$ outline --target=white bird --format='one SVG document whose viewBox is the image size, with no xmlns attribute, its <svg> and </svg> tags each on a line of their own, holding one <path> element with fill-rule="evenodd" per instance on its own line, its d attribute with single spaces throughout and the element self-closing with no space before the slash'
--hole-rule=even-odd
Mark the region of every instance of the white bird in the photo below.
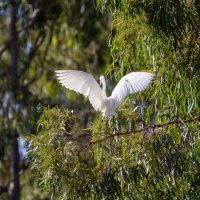
<svg viewBox="0 0 200 200">
<path fill-rule="evenodd" d="M 144 90 L 151 82 L 155 74 L 144 72 L 132 72 L 124 76 L 118 83 L 112 92 L 111 96 L 107 98 L 106 91 L 106 81 L 104 76 L 100 76 L 100 85 L 97 82 L 92 75 L 82 71 L 72 70 L 57 70 L 56 73 L 57 78 L 62 85 L 69 89 L 82 94 L 86 97 L 88 97 L 90 102 L 96 111 L 100 111 L 103 113 L 103 117 L 113 116 L 117 115 L 115 111 L 129 94 L 133 94 L 140 91 Z M 102 90 L 100 86 L 102 84 Z"/>
</svg>

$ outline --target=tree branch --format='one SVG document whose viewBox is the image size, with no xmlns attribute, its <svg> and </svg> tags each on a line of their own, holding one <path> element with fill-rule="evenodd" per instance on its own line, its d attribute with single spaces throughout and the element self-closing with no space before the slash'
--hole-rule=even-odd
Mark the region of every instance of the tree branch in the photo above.
<svg viewBox="0 0 200 200">
<path fill-rule="evenodd" d="M 34 24 L 35 20 L 35 19 L 37 16 L 40 10 L 41 9 L 38 9 L 34 10 L 31 16 L 31 18 L 29 22 L 23 26 L 18 30 L 17 29 L 17 34 L 21 33 L 21 32 L 30 27 Z M 4 44 L 4 45 L 0 50 L 0 57 L 1 57 L 5 50 L 6 51 L 9 47 L 10 42 L 14 39 L 13 38 L 11 35 L 9 39 L 8 39 L 3 42 Z"/>
<path fill-rule="evenodd" d="M 108 133 L 109 135 L 101 139 L 95 141 L 91 141 L 86 145 L 85 146 L 83 150 L 87 149 L 93 146 L 94 144 L 103 142 L 103 141 L 116 137 L 126 136 L 130 136 L 134 133 L 139 133 L 146 132 L 152 129 L 154 130 L 157 129 L 174 125 L 179 124 L 191 123 L 193 122 L 200 121 L 200 115 L 192 119 L 184 120 L 176 120 L 161 124 L 153 125 L 149 125 L 141 129 L 128 131 L 118 132 L 117 132 L 114 134 Z M 106 133 L 107 132 L 101 132 L 98 134 L 102 133 Z"/>
<path fill-rule="evenodd" d="M 7 40 L 4 42 L 4 45 L 0 51 L 0 58 L 1 56 L 4 52 L 5 51 L 6 51 L 9 46 L 10 41 L 11 39 Z"/>
<path fill-rule="evenodd" d="M 50 34 L 48 39 L 47 44 L 45 48 L 44 53 L 41 60 L 40 61 L 41 65 L 40 63 L 40 71 L 38 75 L 34 75 L 36 76 L 26 84 L 26 87 L 28 87 L 40 78 L 41 78 L 42 74 L 43 76 L 44 67 L 44 63 L 45 63 L 48 52 L 50 46 L 52 41 L 54 28 L 53 23 L 50 29 Z"/>
<path fill-rule="evenodd" d="M 30 19 L 28 23 L 23 26 L 17 31 L 18 33 L 18 34 L 25 30 L 26 29 L 32 26 L 33 26 L 34 23 L 36 18 L 37 17 L 39 12 L 40 12 L 40 9 L 35 9 L 32 14 Z"/>
<path fill-rule="evenodd" d="M 6 185 L 0 185 L 0 197 L 1 195 L 2 194 L 6 192 L 8 192 L 11 182 L 12 184 L 15 180 L 15 179 L 19 178 L 25 171 L 29 169 L 28 165 L 24 159 L 23 162 L 22 168 L 19 172 L 18 174 L 17 174 L 10 180 L 9 181 Z"/>
<path fill-rule="evenodd" d="M 27 56 L 26 60 L 24 62 L 24 67 L 20 73 L 22 74 L 20 75 L 24 75 L 29 68 L 29 65 L 30 67 L 32 61 L 36 54 L 36 53 L 38 50 L 42 45 L 45 40 L 46 34 L 45 32 L 41 31 L 40 31 L 37 36 L 34 42 L 33 41 L 33 45 L 31 49 L 31 50 Z"/>
</svg>

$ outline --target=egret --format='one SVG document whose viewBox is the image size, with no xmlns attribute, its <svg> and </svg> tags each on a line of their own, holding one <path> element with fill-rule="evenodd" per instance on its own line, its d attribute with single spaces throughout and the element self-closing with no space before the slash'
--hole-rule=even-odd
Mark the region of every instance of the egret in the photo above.
<svg viewBox="0 0 200 200">
<path fill-rule="evenodd" d="M 56 73 L 57 78 L 62 85 L 69 89 L 82 94 L 89 99 L 90 102 L 96 111 L 100 111 L 103 113 L 103 117 L 107 118 L 107 117 L 116 115 L 116 110 L 124 100 L 126 96 L 144 90 L 151 82 L 154 76 L 154 74 L 146 72 L 132 72 L 122 77 L 112 92 L 111 96 L 108 97 L 106 94 L 106 81 L 104 76 L 100 76 L 99 81 L 100 79 L 100 86 L 92 75 L 82 71 L 72 70 L 57 70 Z"/>
</svg>

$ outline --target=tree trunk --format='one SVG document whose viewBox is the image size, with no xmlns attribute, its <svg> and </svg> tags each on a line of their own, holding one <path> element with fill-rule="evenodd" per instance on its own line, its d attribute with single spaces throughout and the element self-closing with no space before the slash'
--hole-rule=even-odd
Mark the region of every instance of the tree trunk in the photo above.
<svg viewBox="0 0 200 200">
<path fill-rule="evenodd" d="M 17 18 L 17 5 L 15 1 L 13 0 L 11 3 L 10 9 L 11 13 L 10 22 L 10 48 L 11 56 L 10 77 L 10 81 L 12 86 L 13 100 L 14 105 L 15 107 L 18 102 L 18 98 L 19 82 L 19 78 L 17 69 L 18 61 L 18 36 L 16 28 Z M 12 161 L 11 170 L 13 183 L 13 187 L 12 187 L 10 196 L 10 200 L 19 200 L 20 198 L 20 190 L 19 171 L 19 167 L 20 159 L 19 152 L 18 139 L 18 135 L 17 131 L 15 127 L 13 127 L 12 134 L 13 140 Z"/>
<path fill-rule="evenodd" d="M 10 200 L 19 200 L 20 198 L 20 189 L 19 172 L 19 159 L 20 161 L 19 152 L 18 141 L 18 137 L 17 132 L 16 134 L 15 132 L 16 136 L 14 136 L 13 146 L 12 159 L 12 172 L 13 186 L 11 192 Z"/>
</svg>

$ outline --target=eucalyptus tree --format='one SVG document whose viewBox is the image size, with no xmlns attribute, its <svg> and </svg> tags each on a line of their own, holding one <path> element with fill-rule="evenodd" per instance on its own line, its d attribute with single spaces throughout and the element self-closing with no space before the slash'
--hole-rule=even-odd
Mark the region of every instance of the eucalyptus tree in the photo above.
<svg viewBox="0 0 200 200">
<path fill-rule="evenodd" d="M 146 71 L 153 72 L 156 76 L 149 90 L 141 93 L 135 97 L 130 97 L 126 100 L 118 111 L 118 116 L 116 121 L 117 127 L 114 133 L 111 127 L 106 131 L 106 121 L 100 116 L 95 117 L 89 129 L 83 130 L 81 135 L 76 136 L 77 131 L 81 132 L 76 125 L 77 116 L 65 109 L 40 107 L 41 115 L 38 125 L 38 135 L 29 137 L 30 145 L 29 154 L 32 158 L 32 165 L 40 181 L 41 186 L 56 198 L 65 199 L 163 199 L 199 199 L 200 195 L 199 184 L 200 149 L 199 130 L 200 110 L 199 105 L 200 93 L 199 89 L 200 49 L 199 37 L 200 33 L 199 25 L 200 21 L 200 6 L 199 1 L 173 1 L 169 0 L 163 1 L 131 1 L 125 0 L 117 1 L 113 0 L 109 1 L 95 0 L 95 9 L 104 15 L 109 13 L 111 17 L 110 32 L 108 39 L 108 44 L 112 61 L 111 65 L 106 68 L 107 76 L 116 81 L 126 74 L 133 71 Z"/>
<path fill-rule="evenodd" d="M 105 38 L 103 30 L 107 28 L 107 21 L 100 16 L 96 15 L 96 12 L 88 1 L 53 1 L 49 2 L 42 0 L 31 1 L 17 0 L 5 0 L 0 2 L 0 82 L 0 199 L 19 199 L 21 194 L 21 199 L 34 198 L 38 199 L 46 196 L 37 190 L 33 190 L 31 184 L 35 184 L 34 177 L 30 180 L 26 177 L 30 172 L 28 162 L 20 153 L 23 150 L 21 137 L 36 132 L 35 124 L 39 116 L 35 109 L 40 101 L 45 105 L 54 105 L 61 97 L 61 92 L 55 90 L 56 86 L 53 71 L 59 67 L 66 66 L 76 68 L 82 64 L 84 59 L 84 70 L 94 71 L 98 63 L 99 69 L 109 58 L 105 59 L 106 51 L 101 51 L 105 45 Z M 70 100 L 74 96 L 69 96 L 67 100 L 70 106 Z"/>
</svg>

